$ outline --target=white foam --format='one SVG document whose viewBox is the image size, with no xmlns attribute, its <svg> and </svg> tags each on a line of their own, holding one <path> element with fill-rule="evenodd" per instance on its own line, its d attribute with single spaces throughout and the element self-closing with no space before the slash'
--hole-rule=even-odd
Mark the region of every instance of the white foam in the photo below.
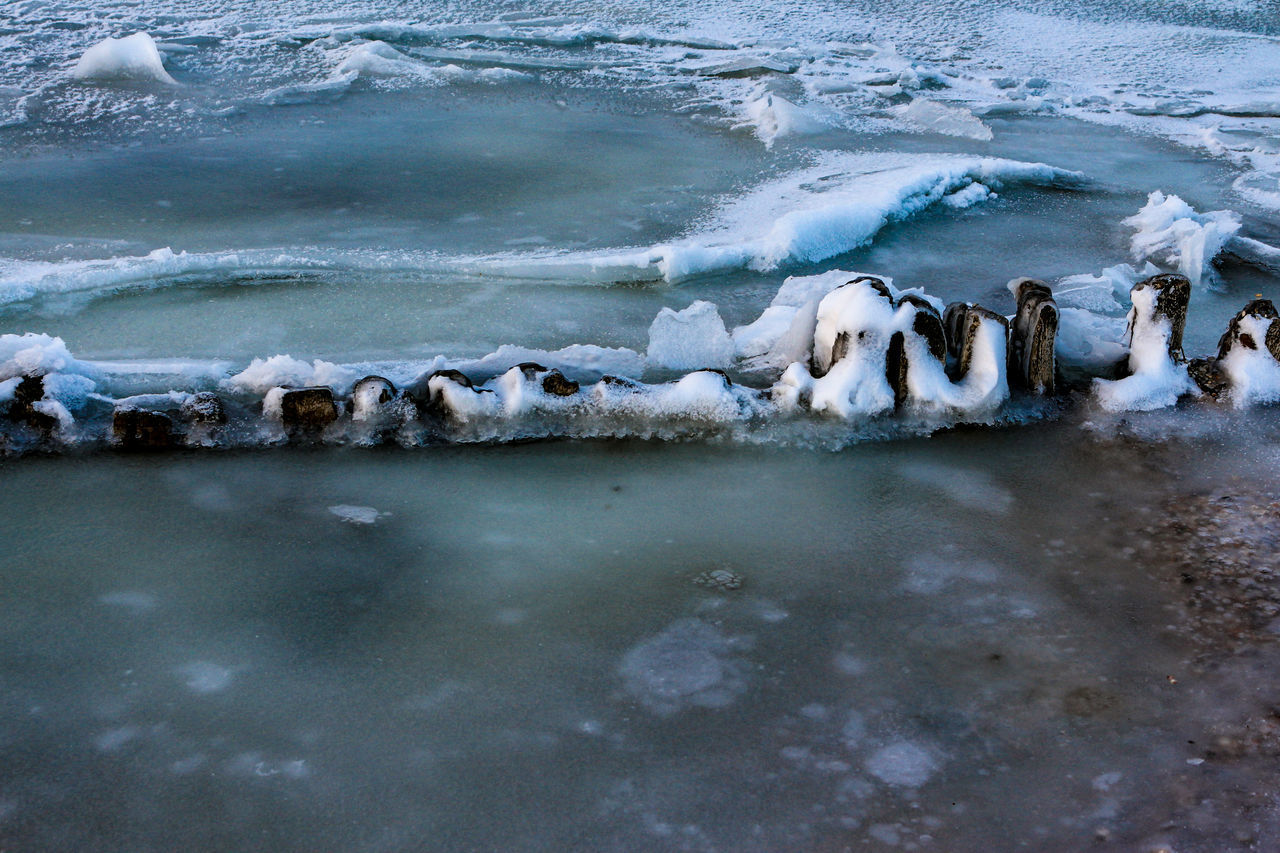
<svg viewBox="0 0 1280 853">
<path fill-rule="evenodd" d="M 72 77 L 83 80 L 144 80 L 176 85 L 176 81 L 167 72 L 152 36 L 144 32 L 140 32 L 119 39 L 108 38 L 86 50 L 72 70 Z"/>
<path fill-rule="evenodd" d="M 1177 196 L 1153 191 L 1144 207 L 1136 214 L 1124 220 L 1124 224 L 1136 230 L 1131 242 L 1131 251 L 1138 261 L 1152 259 L 1178 270 L 1196 286 L 1203 281 L 1212 283 L 1215 277 L 1212 262 L 1242 226 L 1237 214 L 1224 210 L 1200 214 Z"/>
<path fill-rule="evenodd" d="M 651 365 L 676 369 L 727 368 L 734 357 L 734 345 L 714 304 L 700 300 L 679 311 L 664 307 L 655 318 L 649 329 L 649 342 L 645 358 Z"/>
</svg>

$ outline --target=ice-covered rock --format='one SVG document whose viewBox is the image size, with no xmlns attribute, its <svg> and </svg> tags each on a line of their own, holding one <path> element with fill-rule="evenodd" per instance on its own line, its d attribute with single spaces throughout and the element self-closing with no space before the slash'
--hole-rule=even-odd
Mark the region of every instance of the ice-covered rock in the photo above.
<svg viewBox="0 0 1280 853">
<path fill-rule="evenodd" d="M 351 416 L 353 421 L 368 421 L 379 417 L 387 413 L 388 406 L 396 399 L 396 388 L 390 381 L 380 376 L 369 375 L 359 380 L 353 386 L 351 396 Z"/>
<path fill-rule="evenodd" d="M 1229 383 L 1231 400 L 1238 407 L 1251 403 L 1268 403 L 1280 401 L 1280 317 L 1271 301 L 1259 299 L 1252 302 L 1244 308 L 1232 319 L 1226 332 L 1220 340 L 1216 365 Z"/>
<path fill-rule="evenodd" d="M 1183 395 L 1196 392 L 1195 384 L 1188 375 L 1181 344 L 1191 286 L 1187 278 L 1177 275 L 1160 275 L 1136 284 L 1131 293 L 1132 308 L 1128 316 L 1129 352 L 1126 377 L 1117 380 L 1095 379 L 1093 392 L 1104 409 L 1114 411 L 1145 411 L 1173 405 Z"/>
<path fill-rule="evenodd" d="M 480 418 L 497 416 L 502 410 L 502 402 L 492 390 L 477 388 L 466 375 L 457 370 L 447 369 L 433 372 L 423 380 L 416 382 L 413 390 L 421 411 L 428 416 L 458 423 L 466 423 Z M 511 369 L 519 373 L 518 368 Z"/>
<path fill-rule="evenodd" d="M 894 393 L 895 408 L 900 408 L 907 402 L 911 391 L 911 370 L 912 358 L 919 358 L 925 353 L 940 366 L 945 366 L 946 352 L 945 330 L 940 316 L 932 304 L 919 297 L 908 295 L 898 302 L 899 312 L 907 305 L 907 310 L 915 310 L 910 323 L 910 332 L 925 343 L 923 354 L 919 345 L 909 346 L 906 331 L 898 329 L 891 334 L 886 356 L 886 377 Z"/>
<path fill-rule="evenodd" d="M 678 369 L 722 368 L 729 367 L 734 355 L 734 346 L 716 306 L 710 302 L 699 300 L 679 312 L 664 307 L 650 325 L 647 359 L 654 366 Z"/>
<path fill-rule="evenodd" d="M 72 70 L 72 77 L 83 80 L 120 80 L 153 81 L 176 85 L 176 81 L 167 72 L 155 43 L 151 36 L 143 31 L 123 38 L 108 38 L 86 50 Z"/>
<path fill-rule="evenodd" d="M 864 275 L 830 291 L 817 305 L 810 364 L 791 363 L 772 389 L 773 398 L 784 411 L 805 405 L 814 411 L 846 418 L 875 416 L 906 405 L 922 414 L 954 413 L 983 414 L 993 411 L 1007 398 L 1006 350 L 1007 320 L 982 309 L 964 306 L 962 312 L 950 311 L 953 332 L 938 315 L 936 303 L 922 295 L 906 294 L 894 302 L 894 290 L 880 279 Z M 944 370 L 944 339 L 950 341 L 953 334 L 959 342 L 960 379 L 953 383 Z"/>
<path fill-rule="evenodd" d="M 115 443 L 124 450 L 158 450 L 167 449 L 174 445 L 173 424 L 172 420 L 166 413 L 126 407 L 116 409 L 113 415 L 112 430 Z"/>
<path fill-rule="evenodd" d="M 294 389 L 274 388 L 264 397 L 263 408 L 264 416 L 279 421 L 287 430 L 315 431 L 323 429 L 339 417 L 331 388 L 323 386 Z"/>
<path fill-rule="evenodd" d="M 194 424 L 206 426 L 219 426 L 227 423 L 227 414 L 221 398 L 211 392 L 196 392 L 181 403 L 180 412 L 185 419 Z"/>
</svg>

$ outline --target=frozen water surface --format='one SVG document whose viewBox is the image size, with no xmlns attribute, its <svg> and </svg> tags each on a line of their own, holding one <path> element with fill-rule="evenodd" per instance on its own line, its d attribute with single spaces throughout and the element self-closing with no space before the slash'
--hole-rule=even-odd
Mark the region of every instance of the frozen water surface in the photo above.
<svg viewBox="0 0 1280 853">
<path fill-rule="evenodd" d="M 1255 645 L 1242 657 L 1199 655 L 1178 571 L 1150 556 L 1153 527 L 1186 495 L 1242 488 L 1240 476 L 1275 476 L 1277 423 L 1268 412 L 1160 443 L 1097 436 L 1075 423 L 856 446 L 837 454 L 692 445 L 569 443 L 455 451 L 291 451 L 150 458 L 27 459 L 4 465 L 7 552 L 0 592 L 5 838 L 21 849 L 95 846 L 162 849 L 256 838 L 274 848 L 791 849 L 890 845 L 973 851 L 989 846 L 993 825 L 1016 847 L 1077 849 L 1102 835 L 1136 850 L 1160 843 L 1201 851 L 1276 837 L 1277 811 L 1249 787 L 1271 767 L 1265 741 L 1232 748 L 1227 733 L 1265 716 L 1269 692 L 1239 678 L 1274 665 L 1274 649 Z M 982 469 L 977 495 L 999 487 L 1011 500 L 999 526 L 985 508 L 938 493 L 911 466 L 924 454 L 937 468 Z M 695 584 L 701 572 L 729 567 L 743 579 L 735 590 Z M 388 513 L 375 524 L 348 524 L 332 508 L 371 509 Z M 204 497 L 215 484 L 227 498 L 212 508 Z"/>
<path fill-rule="evenodd" d="M 1268 4 L 1235 0 L 1047 1 L 1016 8 L 971 0 L 634 4 L 461 2 L 15 0 L 0 6 L 0 720 L 0 849 L 880 850 L 1277 849 L 1277 679 L 1277 364 L 1242 344 L 1221 360 L 1236 389 L 1222 402 L 1175 400 L 1185 381 L 1152 326 L 1147 389 L 1088 383 L 1125 357 L 1130 285 L 1153 272 L 1182 271 L 1194 282 L 1183 343 L 1188 356 L 1215 355 L 1226 324 L 1249 299 L 1280 299 L 1280 28 Z M 934 371 L 933 415 L 877 414 L 876 373 L 809 376 L 814 335 L 857 330 L 856 300 L 823 299 L 857 270 L 944 303 L 961 300 L 1012 313 L 1011 278 L 1044 278 L 1060 300 L 1058 355 L 1079 385 L 1044 405 L 1021 395 L 983 412 Z M 447 436 L 403 431 L 371 450 L 404 406 L 375 382 L 316 446 L 285 447 L 281 385 L 330 385 L 341 399 L 369 372 L 405 387 L 446 365 L 487 386 L 432 380 L 458 404 Z M 116 454 L 101 440 L 114 406 L 179 412 L 199 391 L 223 394 L 232 415 L 225 450 Z M 50 443 L 11 441 L 12 417 L 54 425 Z M 29 373 L 44 373 L 44 398 L 22 415 Z M 527 361 L 562 370 L 561 399 Z M 1236 330 L 1265 341 L 1268 325 L 1255 316 Z M 496 446 L 550 434 L 571 440 Z"/>
</svg>

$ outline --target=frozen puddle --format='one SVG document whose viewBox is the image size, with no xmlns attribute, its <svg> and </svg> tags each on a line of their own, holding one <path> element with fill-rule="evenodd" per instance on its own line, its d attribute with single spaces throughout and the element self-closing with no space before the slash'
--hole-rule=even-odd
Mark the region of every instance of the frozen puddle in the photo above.
<svg viewBox="0 0 1280 853">
<path fill-rule="evenodd" d="M 0 661 L 57 660 L 58 666 L 5 669 L 0 829 L 20 847 L 188 847 L 211 838 L 265 837 L 274 849 L 385 849 L 429 837 L 445 848 L 725 850 L 833 849 L 984 850 L 993 826 L 1032 849 L 1083 849 L 1107 838 L 1125 849 L 1231 850 L 1241 836 L 1276 840 L 1277 813 L 1247 793 L 1270 768 L 1270 704 L 1280 693 L 1269 625 L 1280 591 L 1244 585 L 1275 511 L 1275 413 L 1261 409 L 1161 444 L 1108 438 L 1066 422 L 1017 431 L 952 433 L 923 441 L 865 444 L 837 453 L 610 442 L 403 453 L 292 450 L 210 456 L 27 458 L 5 468 L 11 555 L 0 576 Z M 93 562 L 71 559 L 80 546 L 59 531 L 96 530 Z M 226 811 L 182 807 L 193 787 Z M 1155 414 L 1146 429 L 1160 432 L 1179 417 Z M 1214 559 L 1216 574 L 1185 580 Z"/>
</svg>

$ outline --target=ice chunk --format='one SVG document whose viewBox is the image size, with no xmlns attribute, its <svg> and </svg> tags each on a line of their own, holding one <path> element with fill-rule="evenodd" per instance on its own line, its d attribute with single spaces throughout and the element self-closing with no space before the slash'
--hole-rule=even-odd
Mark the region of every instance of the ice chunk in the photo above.
<svg viewBox="0 0 1280 853">
<path fill-rule="evenodd" d="M 176 81 L 168 74 L 152 37 L 143 31 L 120 39 L 108 38 L 85 51 L 71 72 L 73 77 L 84 80 L 148 80 L 177 85 Z"/>
<path fill-rule="evenodd" d="M 1055 356 L 1060 365 L 1089 374 L 1107 373 L 1124 359 L 1128 350 L 1122 340 L 1125 333 L 1125 319 L 1118 317 L 1110 317 L 1080 308 L 1059 308 L 1059 327 L 1055 345 Z"/>
<path fill-rule="evenodd" d="M 0 335 L 0 381 L 23 376 L 42 375 L 59 371 L 76 369 L 77 363 L 67 348 L 63 339 L 43 334 L 27 333 L 22 335 L 10 334 Z"/>
<path fill-rule="evenodd" d="M 155 609 L 158 603 L 157 597 L 149 593 L 138 591 L 117 591 L 104 594 L 97 600 L 102 604 L 126 609 L 135 613 L 141 613 Z"/>
<path fill-rule="evenodd" d="M 659 276 L 669 282 L 708 272 L 747 268 L 766 271 L 788 263 L 816 263 L 864 246 L 886 225 L 905 220 L 977 182 L 994 191 L 1015 184 L 1075 188 L 1084 185 L 1084 175 L 1038 163 L 964 156 L 829 153 L 820 156 L 816 164 L 769 181 L 745 195 L 724 200 L 717 208 L 709 228 L 679 241 L 636 249 L 498 257 L 483 264 L 504 274 L 534 277 L 587 277 L 597 280 L 645 280 Z"/>
<path fill-rule="evenodd" d="M 185 679 L 185 685 L 192 691 L 199 694 L 208 694 L 218 692 L 230 685 L 234 674 L 231 669 L 208 661 L 197 661 L 180 667 L 176 673 Z"/>
<path fill-rule="evenodd" d="M 734 354 L 734 345 L 714 304 L 700 299 L 679 312 L 664 307 L 650 325 L 647 358 L 652 365 L 677 369 L 722 368 L 730 366 Z"/>
<path fill-rule="evenodd" d="M 1223 210 L 1200 214 L 1177 196 L 1154 191 L 1148 197 L 1147 204 L 1136 214 L 1122 222 L 1136 231 L 1131 241 L 1131 251 L 1137 260 L 1153 259 L 1176 269 L 1190 280 L 1193 286 L 1215 279 L 1211 263 L 1241 227 L 1240 218 L 1232 212 Z"/>
<path fill-rule="evenodd" d="M 117 751 L 138 737 L 142 733 L 137 726 L 127 725 L 119 728 L 112 729 L 102 733 L 95 738 L 95 746 L 99 751 L 108 753 Z"/>
<path fill-rule="evenodd" d="M 1119 313 L 1122 309 L 1122 304 L 1117 297 L 1122 295 L 1126 300 L 1130 290 L 1139 280 L 1159 274 L 1159 269 L 1148 261 L 1141 271 L 1128 264 L 1121 264 L 1103 269 L 1099 275 L 1083 274 L 1068 276 L 1058 281 L 1052 288 L 1054 298 L 1061 308 L 1076 308 L 1098 313 Z"/>
<path fill-rule="evenodd" d="M 867 771 L 885 783 L 896 786 L 914 788 L 925 784 L 934 774 L 938 768 L 937 761 L 925 748 L 909 741 L 897 741 L 881 748 L 872 754 L 865 763 Z"/>
<path fill-rule="evenodd" d="M 1013 505 L 1013 497 L 1008 491 L 993 481 L 988 473 L 978 470 L 934 463 L 916 462 L 904 466 L 901 470 L 903 476 L 917 483 L 937 489 L 951 499 L 967 507 L 996 514 L 1006 514 Z"/>
<path fill-rule="evenodd" d="M 266 359 L 255 358 L 246 369 L 222 381 L 222 386 L 228 390 L 248 392 L 265 393 L 278 386 L 327 386 L 342 393 L 348 392 L 359 375 L 354 371 L 333 363 L 316 359 L 310 364 L 287 355 L 279 354 Z"/>
<path fill-rule="evenodd" d="M 732 643 L 715 628 L 700 619 L 686 618 L 678 620 L 656 635 L 639 643 L 624 655 L 619 670 L 627 691 L 647 709 L 661 716 L 668 716 L 691 706 L 718 708 L 729 704 L 746 688 L 741 662 L 731 657 Z"/>
<path fill-rule="evenodd" d="M 371 41 L 351 47 L 336 69 L 336 74 L 343 78 L 351 74 L 390 77 L 413 76 L 431 84 L 440 84 L 444 82 L 429 66 L 399 51 L 383 41 Z"/>
<path fill-rule="evenodd" d="M 966 109 L 923 98 L 917 98 L 907 104 L 895 109 L 896 113 L 905 120 L 925 130 L 945 135 L 964 137 L 985 141 L 993 139 L 993 133 L 988 126 Z"/>
<path fill-rule="evenodd" d="M 775 140 L 782 137 L 813 134 L 830 128 L 835 118 L 824 109 L 809 105 L 801 106 L 769 89 L 766 84 L 761 84 L 744 103 L 745 120 L 734 128 L 750 128 L 767 148 L 772 148 Z"/>
<path fill-rule="evenodd" d="M 342 522 L 360 525 L 373 525 L 382 517 L 388 515 L 388 513 L 379 512 L 376 508 L 367 506 L 347 505 L 343 504 L 328 507 L 329 512 L 338 517 Z"/>
<path fill-rule="evenodd" d="M 997 194 L 993 192 L 984 184 L 975 181 L 967 186 L 948 194 L 941 199 L 942 204 L 953 209 L 964 209 L 997 197 Z"/>
</svg>

